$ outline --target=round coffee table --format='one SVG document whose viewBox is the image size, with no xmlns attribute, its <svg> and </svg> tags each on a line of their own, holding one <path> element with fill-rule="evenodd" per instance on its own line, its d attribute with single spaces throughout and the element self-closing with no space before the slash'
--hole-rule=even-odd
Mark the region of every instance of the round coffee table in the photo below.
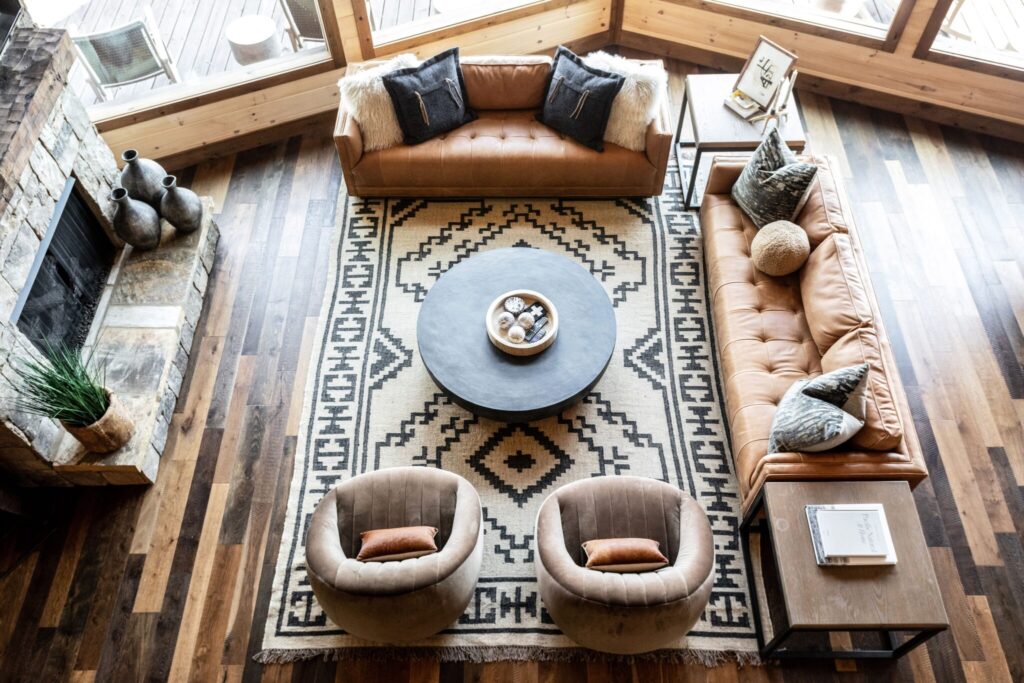
<svg viewBox="0 0 1024 683">
<path fill-rule="evenodd" d="M 599 282 L 584 268 L 568 258 L 538 249 L 515 247 L 482 252 L 449 269 L 431 288 L 423 303 L 417 320 L 417 341 L 421 357 L 434 382 L 458 404 L 477 415 L 505 422 L 526 422 L 557 414 L 584 397 L 599 380 L 612 357 L 617 334 L 613 305 Z M 549 297 L 559 314 L 559 333 L 552 345 L 536 356 L 513 357 L 497 349 L 488 338 L 484 323 L 485 313 L 494 298 L 511 289 L 532 289 Z"/>
</svg>

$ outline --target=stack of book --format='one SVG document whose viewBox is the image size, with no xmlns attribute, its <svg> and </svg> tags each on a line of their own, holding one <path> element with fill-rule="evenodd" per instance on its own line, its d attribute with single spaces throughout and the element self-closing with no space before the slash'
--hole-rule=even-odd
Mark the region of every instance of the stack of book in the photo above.
<svg viewBox="0 0 1024 683">
<path fill-rule="evenodd" d="M 738 90 L 735 90 L 732 94 L 725 98 L 724 104 L 738 115 L 745 120 L 750 120 L 759 114 L 764 114 L 763 110 L 751 99 Z"/>
<path fill-rule="evenodd" d="M 817 565 L 825 566 L 848 565 L 895 565 L 897 560 L 891 536 L 882 504 L 836 504 L 832 505 L 805 505 Z"/>
</svg>

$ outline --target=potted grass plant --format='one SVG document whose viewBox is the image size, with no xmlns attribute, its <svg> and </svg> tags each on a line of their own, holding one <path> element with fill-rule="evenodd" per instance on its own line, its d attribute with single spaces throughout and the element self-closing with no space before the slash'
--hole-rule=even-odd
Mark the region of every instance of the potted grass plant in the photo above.
<svg viewBox="0 0 1024 683">
<path fill-rule="evenodd" d="M 79 351 L 65 347 L 48 347 L 43 350 L 43 360 L 27 359 L 11 365 L 17 379 L 12 383 L 17 394 L 16 408 L 24 412 L 56 419 L 89 451 L 102 454 L 118 450 L 130 439 L 133 428 L 132 420 L 114 394 L 106 388 L 100 373 L 90 367 Z"/>
</svg>

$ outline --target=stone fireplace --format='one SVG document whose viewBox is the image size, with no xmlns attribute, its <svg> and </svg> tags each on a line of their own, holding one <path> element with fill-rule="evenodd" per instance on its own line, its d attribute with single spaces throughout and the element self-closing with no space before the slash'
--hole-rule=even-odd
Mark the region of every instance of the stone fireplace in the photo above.
<svg viewBox="0 0 1024 683">
<path fill-rule="evenodd" d="M 65 85 L 75 54 L 64 30 L 34 28 L 23 14 L 0 58 L 0 469 L 23 485 L 92 485 L 148 483 L 154 481 L 187 363 L 215 256 L 218 231 L 212 219 L 212 202 L 204 199 L 204 221 L 200 231 L 178 237 L 166 223 L 160 247 L 150 252 L 135 252 L 116 237 L 112 229 L 112 207 L 107 197 L 119 181 L 115 158 L 90 121 L 84 107 Z M 104 372 L 107 386 L 116 392 L 131 413 L 136 427 L 130 444 L 112 454 L 103 457 L 88 453 L 55 421 L 21 413 L 13 405 L 10 384 L 13 364 L 38 353 L 46 342 L 80 347 Z"/>
</svg>

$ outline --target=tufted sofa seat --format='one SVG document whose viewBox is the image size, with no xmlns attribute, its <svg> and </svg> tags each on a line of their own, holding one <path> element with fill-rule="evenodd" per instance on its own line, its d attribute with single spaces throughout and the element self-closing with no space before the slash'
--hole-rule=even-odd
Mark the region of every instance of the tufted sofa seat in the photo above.
<svg viewBox="0 0 1024 683">
<path fill-rule="evenodd" d="M 903 479 L 915 484 L 928 475 L 909 408 L 872 291 L 860 247 L 843 198 L 826 159 L 812 159 L 820 168 L 806 204 L 795 221 L 807 232 L 812 251 L 806 265 L 796 274 L 776 278 L 757 271 L 750 260 L 750 246 L 757 229 L 730 197 L 730 190 L 746 160 L 719 156 L 713 164 L 700 213 L 717 350 L 720 358 L 733 454 L 745 506 L 751 503 L 764 481 L 806 479 Z M 863 361 L 869 363 L 868 404 L 865 427 L 847 445 L 824 453 L 767 453 L 770 426 L 780 399 L 793 382 Z"/>
<path fill-rule="evenodd" d="M 655 196 L 662 191 L 672 139 L 667 97 L 663 98 L 662 110 L 647 131 L 645 152 L 635 152 L 606 142 L 604 152 L 596 152 L 539 123 L 535 118 L 540 108 L 552 65 L 547 57 L 483 58 L 463 57 L 462 68 L 470 105 L 480 118 L 442 136 L 414 146 L 403 145 L 364 153 L 360 127 L 341 107 L 334 134 L 348 191 L 357 196 Z M 349 68 L 365 68 L 372 61 Z"/>
</svg>

